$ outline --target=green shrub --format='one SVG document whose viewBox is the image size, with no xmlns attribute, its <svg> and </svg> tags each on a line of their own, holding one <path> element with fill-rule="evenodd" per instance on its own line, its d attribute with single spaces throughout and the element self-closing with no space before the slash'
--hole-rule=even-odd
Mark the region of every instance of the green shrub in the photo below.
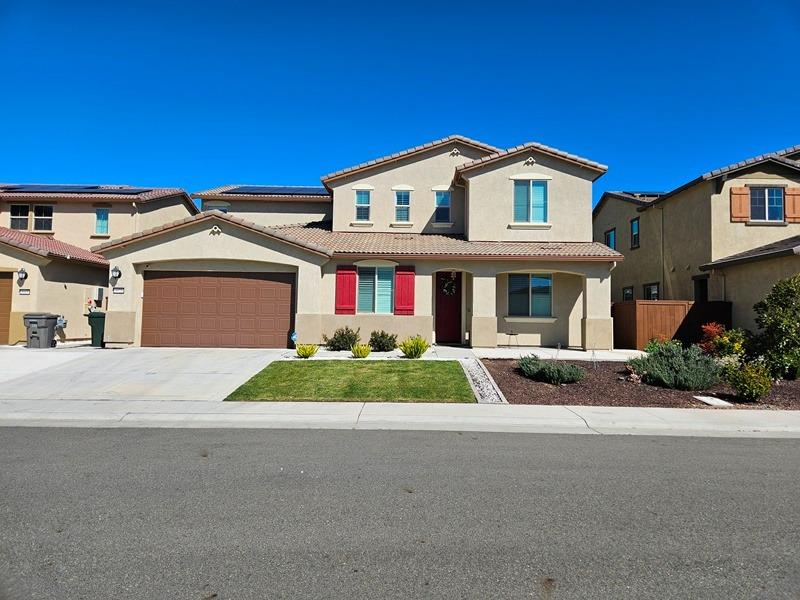
<svg viewBox="0 0 800 600">
<path fill-rule="evenodd" d="M 761 330 L 755 340 L 755 353 L 763 355 L 766 365 L 774 377 L 796 378 L 800 359 L 800 273 L 791 277 L 778 281 L 772 288 L 766 298 L 755 305 L 756 321 Z"/>
<path fill-rule="evenodd" d="M 746 401 L 754 402 L 770 392 L 772 385 L 772 380 L 770 372 L 766 364 L 760 361 L 753 361 L 739 366 L 739 368 L 730 369 L 727 373 L 727 381 L 736 391 L 739 397 Z"/>
<path fill-rule="evenodd" d="M 675 340 L 659 338 L 651 338 L 644 347 L 644 351 L 649 354 L 656 351 L 661 347 L 667 345 L 682 347 L 682 345 L 679 341 Z"/>
<path fill-rule="evenodd" d="M 318 346 L 315 344 L 298 344 L 296 347 L 296 353 L 299 358 L 307 359 L 315 355 L 318 350 Z"/>
<path fill-rule="evenodd" d="M 717 356 L 724 357 L 734 356 L 739 357 L 744 355 L 746 348 L 747 334 L 743 329 L 735 328 L 729 330 L 725 330 L 713 340 L 713 344 L 716 350 Z"/>
<path fill-rule="evenodd" d="M 419 335 L 404 340 L 399 346 L 400 350 L 406 358 L 415 359 L 420 358 L 428 349 L 430 347 L 427 341 Z"/>
<path fill-rule="evenodd" d="M 551 360 L 544 361 L 533 355 L 522 357 L 519 361 L 518 366 L 526 377 L 534 380 L 557 385 L 581 381 L 585 375 L 585 371 L 579 366 Z"/>
<path fill-rule="evenodd" d="M 351 351 L 354 358 L 365 358 L 369 355 L 371 351 L 371 347 L 367 344 L 355 344 L 351 347 Z"/>
<path fill-rule="evenodd" d="M 350 327 L 346 326 L 336 330 L 331 338 L 329 338 L 325 335 L 323 335 L 323 340 L 329 350 L 335 351 L 350 350 L 350 348 L 360 342 L 360 329 L 354 331 Z"/>
<path fill-rule="evenodd" d="M 651 353 L 640 358 L 631 359 L 628 364 L 635 374 L 641 377 L 642 381 L 648 384 L 674 389 L 689 390 L 701 390 L 709 388 L 719 381 L 720 368 L 712 358 L 703 354 L 699 347 L 695 346 L 684 348 L 677 344 L 662 344 Z"/>
<path fill-rule="evenodd" d="M 373 351 L 380 352 L 388 352 L 397 348 L 397 335 L 388 333 L 382 330 L 380 331 L 373 331 L 370 336 L 369 344 Z"/>
</svg>

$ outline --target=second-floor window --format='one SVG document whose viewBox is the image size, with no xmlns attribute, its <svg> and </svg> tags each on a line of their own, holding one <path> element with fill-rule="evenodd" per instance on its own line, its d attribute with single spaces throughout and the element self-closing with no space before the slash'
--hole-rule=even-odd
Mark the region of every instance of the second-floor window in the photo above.
<svg viewBox="0 0 800 600">
<path fill-rule="evenodd" d="M 630 245 L 631 249 L 638 248 L 640 244 L 639 217 L 631 220 L 630 225 Z"/>
<path fill-rule="evenodd" d="M 410 221 L 410 199 L 411 191 L 395 191 L 395 198 L 396 203 L 395 210 L 395 222 L 406 222 Z"/>
<path fill-rule="evenodd" d="M 46 231 L 48 232 L 53 230 L 53 205 L 34 205 L 34 225 L 33 227 L 34 231 Z"/>
<path fill-rule="evenodd" d="M 394 308 L 394 267 L 358 267 L 357 300 L 357 313 L 368 313 L 391 314 Z"/>
<path fill-rule="evenodd" d="M 532 180 L 514 180 L 513 217 L 515 223 L 546 223 L 548 216 L 548 190 L 546 181 Z"/>
<path fill-rule="evenodd" d="M 437 223 L 450 223 L 450 208 L 451 200 L 449 191 L 435 191 L 435 210 L 434 221 Z"/>
<path fill-rule="evenodd" d="M 356 221 L 370 221 L 370 207 L 371 199 L 369 190 L 357 190 L 355 199 L 356 207 Z"/>
<path fill-rule="evenodd" d="M 784 222 L 784 192 L 783 188 L 775 187 L 750 187 L 750 220 L 755 221 L 761 221 Z"/>
<path fill-rule="evenodd" d="M 612 249 L 616 249 L 616 232 L 615 228 L 605 232 L 604 237 L 604 242 L 608 247 Z"/>
<path fill-rule="evenodd" d="M 29 228 L 29 205 L 10 205 L 10 229 L 17 230 L 27 231 Z"/>
<path fill-rule="evenodd" d="M 534 317 L 552 317 L 552 276 L 548 274 L 508 274 L 508 316 Z"/>
<path fill-rule="evenodd" d="M 109 231 L 109 208 L 95 208 L 95 235 L 108 235 Z"/>
</svg>

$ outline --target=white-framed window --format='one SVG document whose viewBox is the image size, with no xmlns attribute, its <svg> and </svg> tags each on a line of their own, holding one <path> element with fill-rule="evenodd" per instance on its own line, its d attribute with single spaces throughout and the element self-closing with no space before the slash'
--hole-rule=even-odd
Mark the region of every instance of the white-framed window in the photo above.
<svg viewBox="0 0 800 600">
<path fill-rule="evenodd" d="M 13 230 L 20 230 L 25 231 L 29 230 L 29 216 L 30 208 L 28 205 L 18 204 L 12 204 L 10 207 L 10 228 Z"/>
<path fill-rule="evenodd" d="M 513 211 L 513 219 L 515 223 L 546 223 L 548 218 L 548 184 L 546 180 L 514 180 Z"/>
<path fill-rule="evenodd" d="M 650 283 L 643 286 L 643 295 L 645 300 L 659 300 L 660 283 Z"/>
<path fill-rule="evenodd" d="M 109 215 L 110 211 L 109 208 L 95 208 L 95 235 L 109 235 Z"/>
<path fill-rule="evenodd" d="M 552 317 L 552 274 L 526 273 L 524 274 L 508 274 L 508 316 L 534 317 Z"/>
<path fill-rule="evenodd" d="M 357 313 L 393 314 L 394 309 L 394 267 L 363 267 L 359 266 L 357 270 Z"/>
<path fill-rule="evenodd" d="M 784 222 L 784 190 L 780 187 L 750 187 L 750 221 Z"/>
<path fill-rule="evenodd" d="M 34 205 L 34 222 L 33 231 L 46 231 L 48 232 L 53 230 L 53 205 Z"/>
<path fill-rule="evenodd" d="M 370 221 L 370 214 L 371 194 L 370 190 L 356 190 L 355 195 L 355 203 L 356 207 L 355 218 L 356 221 Z"/>
<path fill-rule="evenodd" d="M 407 190 L 401 190 L 399 191 L 395 191 L 395 222 L 406 222 L 410 221 L 410 202 L 411 192 Z"/>
<path fill-rule="evenodd" d="M 451 215 L 451 198 L 450 191 L 435 191 L 435 210 L 434 221 L 437 223 L 450 223 Z"/>
</svg>

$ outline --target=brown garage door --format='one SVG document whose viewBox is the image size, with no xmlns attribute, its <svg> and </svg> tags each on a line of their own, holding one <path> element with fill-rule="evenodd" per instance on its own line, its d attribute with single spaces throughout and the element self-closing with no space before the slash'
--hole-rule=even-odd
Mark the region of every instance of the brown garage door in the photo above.
<svg viewBox="0 0 800 600">
<path fill-rule="evenodd" d="M 9 340 L 9 331 L 13 281 L 13 273 L 0 273 L 0 344 L 7 344 Z"/>
<path fill-rule="evenodd" d="M 295 275 L 286 273 L 209 273 L 187 272 L 146 272 L 144 276 L 144 290 L 141 345 L 167 347 L 229 347 L 286 348 L 293 325 L 294 307 L 293 303 Z"/>
</svg>

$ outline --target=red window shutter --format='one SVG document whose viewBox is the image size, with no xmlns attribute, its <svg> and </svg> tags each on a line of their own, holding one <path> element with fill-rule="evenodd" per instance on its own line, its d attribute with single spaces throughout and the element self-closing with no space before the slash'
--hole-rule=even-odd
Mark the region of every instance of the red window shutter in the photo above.
<svg viewBox="0 0 800 600">
<path fill-rule="evenodd" d="M 353 315 L 356 311 L 356 270 L 355 266 L 349 265 L 341 265 L 337 267 L 336 276 L 335 305 L 335 314 L 342 314 Z"/>
<path fill-rule="evenodd" d="M 800 223 L 800 188 L 785 188 L 785 218 L 787 223 Z"/>
<path fill-rule="evenodd" d="M 414 315 L 415 285 L 415 270 L 414 266 L 398 266 L 395 270 L 395 315 Z"/>
<path fill-rule="evenodd" d="M 750 220 L 750 195 L 749 188 L 745 187 L 732 187 L 730 190 L 730 213 L 732 222 L 746 222 Z"/>
</svg>

